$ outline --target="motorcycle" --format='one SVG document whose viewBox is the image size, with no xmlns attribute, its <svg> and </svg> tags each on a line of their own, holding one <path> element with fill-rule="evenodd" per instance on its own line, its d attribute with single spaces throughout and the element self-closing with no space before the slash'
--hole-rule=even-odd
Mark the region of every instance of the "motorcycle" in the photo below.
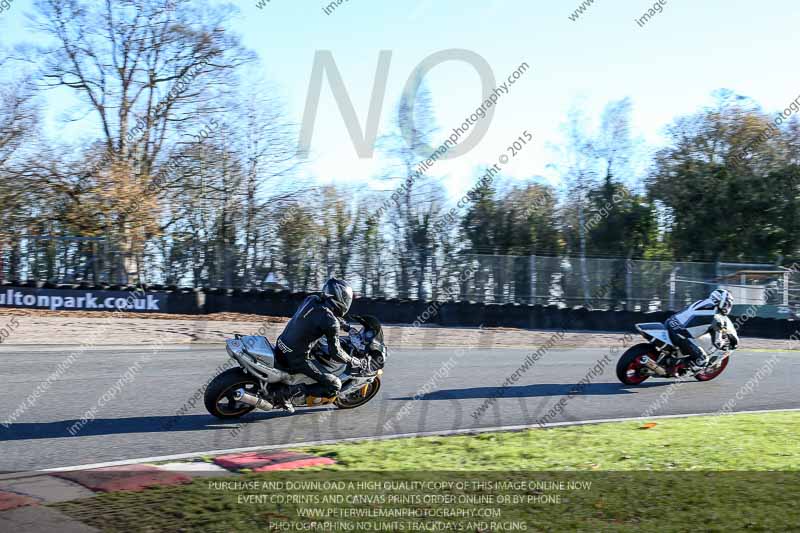
<svg viewBox="0 0 800 533">
<path fill-rule="evenodd" d="M 237 334 L 234 338 L 226 340 L 226 351 L 240 366 L 228 369 L 216 376 L 209 384 L 205 392 L 204 402 L 209 413 L 220 419 L 231 419 L 240 417 L 256 409 L 267 411 L 274 409 L 274 393 L 283 386 L 298 384 L 313 384 L 314 380 L 304 375 L 288 373 L 277 360 L 275 348 L 267 338 L 262 336 L 244 336 Z M 361 361 L 362 366 L 357 375 L 350 373 L 349 366 L 327 358 L 328 348 L 325 338 L 319 339 L 312 347 L 311 353 L 332 373 L 341 379 L 342 387 L 336 398 L 296 397 L 292 402 L 295 407 L 314 407 L 331 404 L 340 409 L 352 409 L 365 404 L 375 397 L 380 389 L 383 370 L 388 354 L 380 322 L 373 316 L 356 316 L 352 319 L 360 324 L 360 328 L 343 322 L 342 327 L 349 333 L 340 337 L 341 348 Z"/>
<path fill-rule="evenodd" d="M 709 381 L 720 375 L 728 366 L 733 349 L 729 347 L 728 332 L 736 330 L 728 315 L 717 314 L 714 318 L 714 328 L 718 331 L 721 342 L 708 353 L 709 359 L 706 365 L 699 369 L 694 369 L 687 356 L 683 354 L 673 343 L 665 325 L 661 323 L 644 323 L 636 324 L 635 328 L 648 342 L 635 345 L 623 353 L 617 364 L 616 371 L 618 379 L 625 385 L 638 385 L 651 377 L 658 378 L 668 378 L 693 377 L 699 381 Z"/>
</svg>

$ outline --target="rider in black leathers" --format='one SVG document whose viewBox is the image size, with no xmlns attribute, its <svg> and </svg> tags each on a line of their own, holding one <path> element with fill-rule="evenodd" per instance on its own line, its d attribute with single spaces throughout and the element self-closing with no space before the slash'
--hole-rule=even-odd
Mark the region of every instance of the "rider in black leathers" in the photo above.
<svg viewBox="0 0 800 533">
<path fill-rule="evenodd" d="M 313 396 L 323 398 L 331 398 L 337 395 L 342 385 L 340 379 L 319 362 L 311 353 L 311 347 L 320 338 L 325 337 L 328 348 L 328 355 L 332 361 L 349 364 L 352 370 L 358 370 L 361 362 L 343 351 L 340 345 L 338 335 L 339 329 L 343 323 L 342 319 L 349 310 L 353 297 L 353 290 L 347 282 L 332 278 L 326 282 L 320 295 L 312 295 L 306 298 L 303 303 L 290 320 L 277 340 L 278 357 L 287 367 L 287 371 L 293 374 L 303 374 L 317 381 L 312 385 L 300 384 L 284 387 L 276 396 L 276 405 L 293 412 L 292 399 L 299 395 Z"/>
</svg>

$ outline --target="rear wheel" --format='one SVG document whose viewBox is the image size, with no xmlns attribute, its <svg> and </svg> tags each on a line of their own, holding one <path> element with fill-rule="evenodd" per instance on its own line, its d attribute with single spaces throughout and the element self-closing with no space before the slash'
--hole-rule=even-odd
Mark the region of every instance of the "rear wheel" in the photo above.
<svg viewBox="0 0 800 533">
<path fill-rule="evenodd" d="M 653 345 L 646 343 L 642 343 L 629 348 L 620 358 L 617 364 L 616 372 L 619 380 L 626 385 L 639 385 L 651 376 L 643 371 L 647 367 L 641 362 L 642 356 L 647 356 L 656 361 L 659 355 Z"/>
<path fill-rule="evenodd" d="M 378 392 L 381 386 L 381 380 L 377 376 L 373 382 L 364 386 L 357 392 L 355 392 L 344 398 L 340 397 L 336 399 L 335 403 L 339 409 L 352 409 L 365 404 L 371 400 Z"/>
<path fill-rule="evenodd" d="M 234 400 L 233 395 L 236 390 L 242 388 L 256 396 L 259 389 L 259 381 L 238 367 L 228 369 L 217 376 L 210 382 L 206 390 L 204 400 L 208 412 L 217 418 L 226 419 L 238 418 L 252 411 L 256 407 Z"/>
<path fill-rule="evenodd" d="M 695 377 L 696 380 L 703 382 L 712 380 L 718 376 L 724 371 L 728 364 L 731 356 L 728 356 L 718 364 L 710 367 L 701 372 L 696 374 Z"/>
</svg>

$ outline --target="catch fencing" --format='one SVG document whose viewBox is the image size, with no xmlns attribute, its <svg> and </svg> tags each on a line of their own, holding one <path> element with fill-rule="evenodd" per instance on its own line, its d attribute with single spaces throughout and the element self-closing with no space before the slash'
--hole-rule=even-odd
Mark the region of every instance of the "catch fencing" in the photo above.
<svg viewBox="0 0 800 533">
<path fill-rule="evenodd" d="M 765 264 L 633 260 L 626 258 L 584 258 L 572 256 L 527 256 L 456 254 L 448 257 L 429 256 L 424 262 L 403 263 L 402 258 L 352 257 L 342 273 L 342 263 L 310 256 L 299 258 L 297 264 L 283 264 L 273 258 L 249 257 L 240 250 L 212 247 L 201 257 L 167 254 L 151 247 L 134 255 L 110 249 L 102 238 L 84 239 L 39 240 L 31 238 L 0 247 L 0 281 L 31 282 L 55 284 L 130 285 L 137 283 L 174 287 L 238 289 L 283 289 L 295 292 L 315 291 L 329 275 L 345 276 L 363 297 L 439 301 L 468 301 L 499 304 L 511 303 L 565 307 L 581 306 L 596 309 L 613 309 L 645 312 L 675 310 L 707 295 L 715 288 L 724 287 L 732 291 L 739 306 L 754 306 L 760 316 L 783 318 L 793 316 L 800 303 L 796 268 Z"/>
</svg>

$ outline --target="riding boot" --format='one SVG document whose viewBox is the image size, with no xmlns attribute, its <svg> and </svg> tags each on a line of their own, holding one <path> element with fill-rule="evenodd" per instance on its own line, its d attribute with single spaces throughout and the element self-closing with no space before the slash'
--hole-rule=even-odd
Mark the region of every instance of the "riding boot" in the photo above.
<svg viewBox="0 0 800 533">
<path fill-rule="evenodd" d="M 709 357 L 704 350 L 700 349 L 700 350 L 696 352 L 692 358 L 692 364 L 695 370 L 698 370 L 704 368 L 708 365 L 709 361 Z"/>
</svg>

